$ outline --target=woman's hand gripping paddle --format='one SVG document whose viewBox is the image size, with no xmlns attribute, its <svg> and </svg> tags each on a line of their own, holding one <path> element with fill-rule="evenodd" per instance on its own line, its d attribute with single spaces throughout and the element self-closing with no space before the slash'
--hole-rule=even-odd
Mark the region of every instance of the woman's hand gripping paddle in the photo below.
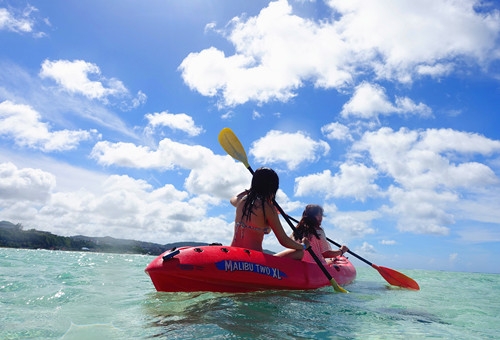
<svg viewBox="0 0 500 340">
<path fill-rule="evenodd" d="M 254 172 L 250 165 L 249 165 L 246 153 L 240 141 L 230 128 L 223 128 L 219 134 L 218 139 L 219 143 L 228 154 L 235 159 L 243 163 L 248 170 L 253 174 Z M 347 293 L 347 290 L 338 285 L 336 281 L 326 269 L 322 263 L 310 247 L 307 250 L 325 275 L 336 292 Z M 289 218 L 275 200 L 273 198 L 273 203 L 280 213 L 285 219 L 294 232 L 295 228 Z"/>
<path fill-rule="evenodd" d="M 395 270 L 386 267 L 378 266 L 372 263 L 353 252 L 349 250 L 348 253 L 349 253 L 378 271 L 383 278 L 390 284 L 392 285 L 415 290 L 419 290 L 420 288 L 417 282 L 411 278 Z M 342 247 L 340 244 L 332 240 L 327 237 L 327 240 L 338 247 Z M 289 216 L 287 217 L 298 223 L 299 221 Z"/>
</svg>

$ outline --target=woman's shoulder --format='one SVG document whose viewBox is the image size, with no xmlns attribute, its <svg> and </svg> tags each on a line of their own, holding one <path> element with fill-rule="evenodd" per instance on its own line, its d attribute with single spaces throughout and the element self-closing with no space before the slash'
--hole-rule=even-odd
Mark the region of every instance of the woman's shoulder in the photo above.
<svg viewBox="0 0 500 340">
<path fill-rule="evenodd" d="M 259 197 L 260 198 L 256 199 L 256 202 L 258 202 L 258 204 L 263 205 L 267 209 L 272 209 L 274 210 L 275 208 L 273 204 L 270 200 Z"/>
<path fill-rule="evenodd" d="M 326 235 L 324 229 L 320 226 L 318 226 L 315 228 L 318 235 L 321 236 L 326 237 Z"/>
</svg>

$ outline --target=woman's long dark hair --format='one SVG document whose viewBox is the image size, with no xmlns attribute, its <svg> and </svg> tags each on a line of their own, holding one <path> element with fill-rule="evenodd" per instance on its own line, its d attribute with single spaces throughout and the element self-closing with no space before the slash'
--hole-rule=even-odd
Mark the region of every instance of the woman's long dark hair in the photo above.
<svg viewBox="0 0 500 340">
<path fill-rule="evenodd" d="M 297 226 L 293 234 L 294 240 L 301 240 L 305 237 L 308 238 L 312 235 L 319 239 L 320 239 L 317 230 L 320 229 L 320 224 L 316 217 L 319 214 L 323 215 L 323 209 L 321 206 L 314 204 L 308 204 L 303 212 L 302 217 Z"/>
<path fill-rule="evenodd" d="M 265 201 L 273 198 L 277 191 L 279 186 L 279 178 L 275 171 L 269 168 L 261 167 L 255 171 L 252 179 L 251 186 L 248 193 L 244 204 L 242 217 L 246 217 L 247 221 L 249 220 L 253 212 L 253 208 L 256 200 L 260 199 L 265 219 L 265 207 L 264 205 Z"/>
</svg>

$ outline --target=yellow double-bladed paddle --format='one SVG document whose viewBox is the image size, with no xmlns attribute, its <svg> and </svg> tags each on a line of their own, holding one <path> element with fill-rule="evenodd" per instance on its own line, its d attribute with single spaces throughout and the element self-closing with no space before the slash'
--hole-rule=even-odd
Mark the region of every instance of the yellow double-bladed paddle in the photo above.
<svg viewBox="0 0 500 340">
<path fill-rule="evenodd" d="M 233 158 L 243 163 L 248 170 L 253 174 L 254 172 L 250 165 L 249 165 L 246 153 L 240 141 L 230 128 L 223 128 L 219 134 L 218 138 L 219 142 L 225 151 Z M 328 279 L 334 290 L 338 292 L 347 293 L 345 289 L 338 285 L 336 281 L 326 269 L 322 263 L 310 247 L 309 246 L 308 251 L 322 271 Z M 285 219 L 294 232 L 295 228 L 288 216 L 282 209 L 277 202 L 273 198 L 273 203 L 280 213 Z"/>
</svg>

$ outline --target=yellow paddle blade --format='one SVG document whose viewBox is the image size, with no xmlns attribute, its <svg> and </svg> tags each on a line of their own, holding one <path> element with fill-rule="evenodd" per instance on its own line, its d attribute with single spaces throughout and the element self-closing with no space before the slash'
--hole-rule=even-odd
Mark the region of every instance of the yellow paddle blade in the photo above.
<svg viewBox="0 0 500 340">
<path fill-rule="evenodd" d="M 336 282 L 333 277 L 330 281 L 331 286 L 333 287 L 336 292 L 347 293 L 349 292 L 343 288 L 344 287 L 339 286 L 337 282 Z"/>
<path fill-rule="evenodd" d="M 232 157 L 237 160 L 241 162 L 248 168 L 250 167 L 245 150 L 237 137 L 231 129 L 226 127 L 221 130 L 218 136 L 218 140 L 220 144 L 227 153 Z"/>
</svg>

